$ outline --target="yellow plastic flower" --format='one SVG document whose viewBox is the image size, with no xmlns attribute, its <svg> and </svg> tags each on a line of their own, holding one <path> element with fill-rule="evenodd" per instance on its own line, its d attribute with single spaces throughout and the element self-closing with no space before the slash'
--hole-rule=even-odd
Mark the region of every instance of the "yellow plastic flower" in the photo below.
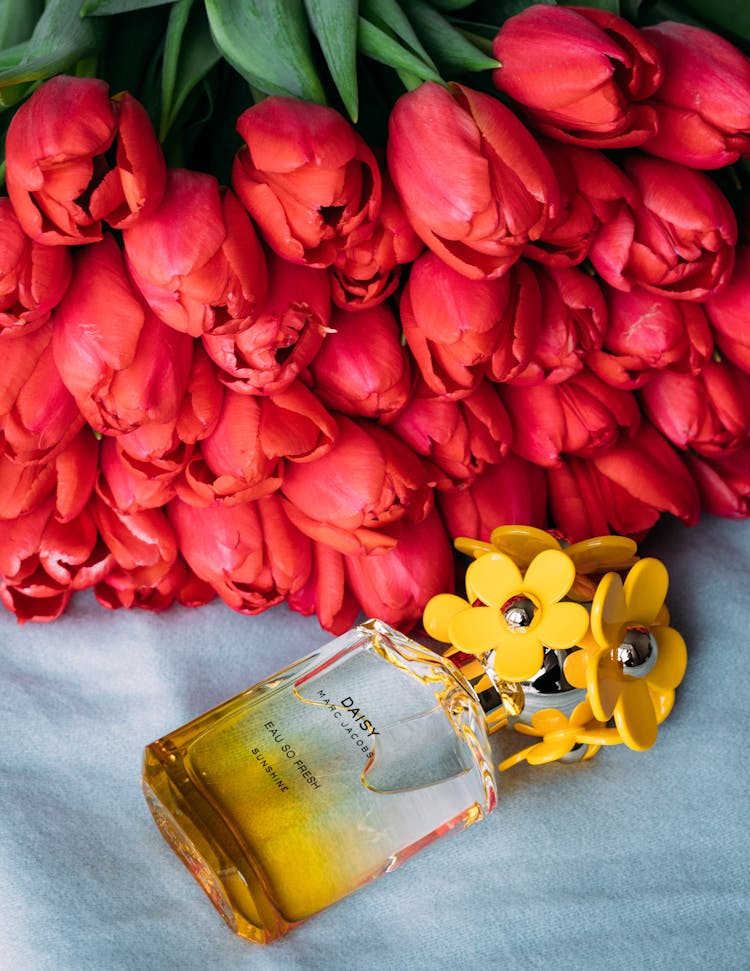
<svg viewBox="0 0 750 971">
<path fill-rule="evenodd" d="M 669 625 L 664 602 L 668 585 L 668 575 L 663 563 L 653 558 L 646 558 L 638 562 L 629 572 L 624 583 L 616 573 L 608 573 L 601 581 L 592 602 L 590 635 L 582 641 L 582 650 L 569 655 L 565 664 L 565 675 L 572 685 L 586 686 L 593 713 L 597 719 L 605 722 L 612 718 L 625 744 L 633 750 L 649 749 L 656 740 L 659 724 L 671 710 L 674 690 L 683 678 L 687 662 L 686 647 L 681 635 Z"/>
<path fill-rule="evenodd" d="M 600 575 L 611 570 L 624 570 L 630 568 L 637 560 L 637 544 L 631 538 L 615 535 L 596 536 L 564 547 L 553 534 L 535 527 L 518 525 L 503 525 L 492 531 L 489 543 L 465 537 L 456 538 L 454 545 L 461 553 L 478 558 L 490 552 L 502 552 L 511 558 L 521 569 L 525 569 L 540 552 L 550 549 L 563 550 L 575 565 L 576 577 L 567 596 L 582 601 L 592 600 L 597 585 L 593 575 Z"/>
<path fill-rule="evenodd" d="M 588 613 L 581 604 L 560 601 L 567 594 L 575 578 L 575 567 L 569 557 L 558 549 L 545 549 L 534 557 L 524 575 L 510 557 L 498 552 L 487 553 L 474 560 L 466 571 L 467 600 L 451 594 L 441 594 L 431 599 L 425 608 L 423 620 L 426 631 L 435 638 L 452 643 L 459 651 L 473 655 L 491 655 L 496 676 L 504 681 L 522 682 L 531 678 L 542 666 L 545 646 L 555 649 L 570 649 L 582 639 L 588 627 Z M 477 600 L 482 606 L 471 606 Z"/>
<path fill-rule="evenodd" d="M 517 752 L 499 764 L 499 769 L 504 771 L 523 761 L 537 765 L 559 760 L 572 752 L 577 745 L 585 743 L 587 747 L 582 759 L 592 758 L 602 745 L 616 743 L 621 740 L 616 732 L 595 719 L 589 701 L 585 700 L 574 708 L 569 717 L 557 709 L 548 708 L 535 712 L 531 719 L 531 724 L 517 723 L 512 727 L 519 733 L 539 738 L 539 742 Z"/>
</svg>

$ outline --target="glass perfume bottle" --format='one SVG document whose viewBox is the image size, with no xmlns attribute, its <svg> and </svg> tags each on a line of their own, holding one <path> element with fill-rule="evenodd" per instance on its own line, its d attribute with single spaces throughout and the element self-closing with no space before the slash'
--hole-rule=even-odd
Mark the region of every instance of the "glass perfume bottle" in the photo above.
<svg viewBox="0 0 750 971">
<path fill-rule="evenodd" d="M 495 808 L 496 790 L 485 717 L 477 695 L 455 665 L 382 623 L 372 619 L 342 635 L 305 658 L 145 748 L 143 791 L 161 832 L 195 876 L 229 926 L 239 935 L 261 944 L 270 941 L 322 909 L 397 866 L 437 837 L 480 820 Z"/>
</svg>

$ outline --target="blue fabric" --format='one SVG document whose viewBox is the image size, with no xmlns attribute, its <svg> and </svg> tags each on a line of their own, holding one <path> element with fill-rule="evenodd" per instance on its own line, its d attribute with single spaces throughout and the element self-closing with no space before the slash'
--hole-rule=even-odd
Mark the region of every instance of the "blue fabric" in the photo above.
<svg viewBox="0 0 750 971">
<path fill-rule="evenodd" d="M 142 746 L 328 640 L 315 621 L 278 608 L 258 618 L 242 618 L 217 602 L 195 611 L 175 609 L 161 615 L 100 609 L 89 592 L 78 596 L 65 616 L 54 624 L 17 626 L 11 615 L 2 615 L 0 871 L 0 967 L 12 971 L 190 971 L 256 969 L 557 969 L 736 969 L 747 966 L 750 943 L 747 717 L 750 604 L 750 524 L 706 518 L 693 530 L 666 522 L 643 545 L 669 567 L 671 620 L 687 640 L 690 662 L 675 708 L 653 749 L 640 755 L 618 746 L 579 766 L 518 767 L 502 775 L 499 807 L 488 820 L 431 846 L 400 869 L 331 908 L 265 949 L 233 937 L 155 828 L 139 789 Z"/>
</svg>

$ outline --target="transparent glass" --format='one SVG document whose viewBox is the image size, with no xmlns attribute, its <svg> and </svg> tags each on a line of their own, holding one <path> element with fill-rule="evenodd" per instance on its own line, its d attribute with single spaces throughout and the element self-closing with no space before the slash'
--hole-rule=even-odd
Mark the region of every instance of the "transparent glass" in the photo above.
<svg viewBox="0 0 750 971">
<path fill-rule="evenodd" d="M 453 664 L 378 621 L 367 621 L 303 659 L 145 748 L 143 791 L 162 834 L 186 864 L 234 932 L 263 944 L 386 872 L 441 835 L 480 820 L 495 807 L 496 790 L 484 715 L 474 692 Z"/>
</svg>

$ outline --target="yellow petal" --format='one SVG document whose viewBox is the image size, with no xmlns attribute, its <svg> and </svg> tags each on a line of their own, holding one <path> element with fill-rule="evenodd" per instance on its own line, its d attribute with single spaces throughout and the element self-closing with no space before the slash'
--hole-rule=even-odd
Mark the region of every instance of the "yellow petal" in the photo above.
<svg viewBox="0 0 750 971">
<path fill-rule="evenodd" d="M 675 691 L 667 691 L 663 692 L 657 691 L 650 687 L 651 698 L 654 705 L 658 724 L 661 724 L 669 715 L 673 707 L 675 699 Z"/>
<path fill-rule="evenodd" d="M 487 553 L 497 552 L 495 547 L 489 543 L 476 539 L 465 537 L 457 537 L 454 541 L 454 547 L 460 552 L 468 556 L 476 558 Z"/>
<path fill-rule="evenodd" d="M 582 604 L 570 602 L 546 603 L 542 610 L 540 620 L 533 630 L 546 646 L 561 649 L 566 649 L 576 646 L 584 636 L 588 628 L 589 622 L 588 612 Z"/>
<path fill-rule="evenodd" d="M 468 566 L 465 581 L 468 599 L 472 601 L 479 598 L 484 604 L 499 608 L 512 596 L 521 592 L 523 581 L 520 571 L 509 557 L 497 552 L 482 556 Z"/>
<path fill-rule="evenodd" d="M 547 734 L 554 731 L 564 730 L 568 726 L 567 717 L 561 712 L 554 708 L 546 708 L 535 712 L 531 719 L 533 726 L 543 734 Z"/>
<path fill-rule="evenodd" d="M 571 751 L 575 744 L 575 740 L 574 736 L 567 737 L 561 734 L 546 738 L 533 747 L 527 756 L 527 761 L 531 764 L 544 764 L 560 759 Z"/>
<path fill-rule="evenodd" d="M 448 629 L 450 641 L 462 651 L 472 654 L 482 654 L 493 650 L 497 645 L 504 628 L 497 608 L 481 606 L 463 610 L 455 614 L 449 621 Z"/>
<path fill-rule="evenodd" d="M 568 546 L 565 550 L 566 554 L 573 560 L 577 571 L 581 573 L 600 572 L 630 566 L 630 561 L 637 552 L 637 544 L 632 539 L 622 536 L 608 535 L 588 539 Z"/>
<path fill-rule="evenodd" d="M 575 580 L 575 567 L 572 560 L 560 550 L 545 550 L 537 555 L 530 564 L 524 578 L 524 589 L 534 595 L 543 603 L 555 602 L 561 599 L 569 590 Z"/>
<path fill-rule="evenodd" d="M 597 654 L 591 655 L 588 660 L 586 677 L 588 689 L 588 696 L 594 716 L 597 720 L 606 723 L 613 714 L 622 689 L 623 679 L 621 669 L 618 663 L 613 661 L 608 651 L 602 650 Z"/>
<path fill-rule="evenodd" d="M 519 631 L 503 631 L 500 641 L 496 649 L 494 663 L 495 671 L 501 680 L 516 682 L 526 681 L 539 671 L 542 666 L 544 658 L 544 653 L 542 643 L 537 637 L 526 629 Z"/>
<path fill-rule="evenodd" d="M 657 661 L 651 671 L 647 674 L 646 679 L 652 687 L 665 691 L 670 691 L 677 687 L 684 676 L 687 663 L 687 650 L 682 636 L 674 629 L 670 627 L 655 627 L 650 630 L 656 641 L 658 653 Z"/>
<path fill-rule="evenodd" d="M 460 611 L 470 609 L 470 605 L 465 599 L 452 594 L 444 593 L 432 597 L 426 604 L 423 614 L 423 625 L 427 633 L 432 637 L 440 641 L 447 642 L 451 640 L 448 631 L 449 624 L 453 617 Z"/>
<path fill-rule="evenodd" d="M 531 526 L 505 525 L 494 529 L 491 534 L 491 543 L 498 550 L 506 554 L 518 565 L 524 568 L 533 560 L 536 555 L 546 549 L 560 549 L 560 543 L 546 531 Z"/>
<path fill-rule="evenodd" d="M 593 636 L 599 645 L 604 648 L 619 646 L 621 632 L 628 619 L 627 610 L 622 581 L 616 573 L 607 573 L 600 582 L 592 602 L 590 623 Z"/>
<path fill-rule="evenodd" d="M 624 584 L 624 593 L 627 604 L 629 622 L 648 626 L 653 624 L 664 603 L 668 587 L 668 574 L 663 562 L 650 557 L 639 561 L 629 572 Z"/>
<path fill-rule="evenodd" d="M 520 750 L 504 760 L 498 765 L 499 771 L 505 771 L 525 760 L 529 752 L 531 752 L 535 746 L 530 746 L 530 747 Z"/>
<path fill-rule="evenodd" d="M 615 722 L 626 745 L 633 750 L 642 751 L 651 747 L 657 739 L 658 725 L 655 711 L 647 685 L 641 680 L 633 679 L 625 683 L 614 712 Z"/>
<path fill-rule="evenodd" d="M 566 657 L 564 664 L 564 675 L 566 679 L 573 687 L 580 688 L 586 688 L 586 668 L 588 659 L 585 651 L 581 650 L 575 650 Z"/>
</svg>

